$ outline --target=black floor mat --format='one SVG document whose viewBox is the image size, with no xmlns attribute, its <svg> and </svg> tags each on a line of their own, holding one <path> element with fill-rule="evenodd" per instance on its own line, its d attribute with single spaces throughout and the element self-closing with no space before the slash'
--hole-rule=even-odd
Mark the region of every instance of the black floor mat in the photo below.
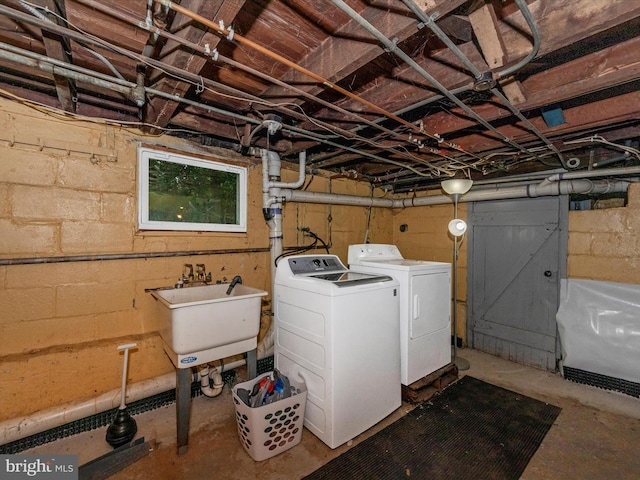
<svg viewBox="0 0 640 480">
<path fill-rule="evenodd" d="M 441 394 L 418 406 L 409 413 L 373 436 L 367 439 L 304 478 L 306 480 L 406 479 L 505 480 L 519 478 L 560 412 L 560 408 L 493 385 L 469 376 L 465 376 L 445 389 Z"/>
</svg>

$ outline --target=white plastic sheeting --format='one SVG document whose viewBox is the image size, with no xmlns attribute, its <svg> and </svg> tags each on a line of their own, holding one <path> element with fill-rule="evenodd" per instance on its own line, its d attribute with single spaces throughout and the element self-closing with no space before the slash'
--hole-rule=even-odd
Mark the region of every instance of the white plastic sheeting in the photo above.
<svg viewBox="0 0 640 480">
<path fill-rule="evenodd" d="M 640 382 L 640 285 L 575 279 L 563 279 L 561 283 L 561 302 L 556 316 L 562 348 L 562 367 L 569 367 L 634 382 Z"/>
</svg>

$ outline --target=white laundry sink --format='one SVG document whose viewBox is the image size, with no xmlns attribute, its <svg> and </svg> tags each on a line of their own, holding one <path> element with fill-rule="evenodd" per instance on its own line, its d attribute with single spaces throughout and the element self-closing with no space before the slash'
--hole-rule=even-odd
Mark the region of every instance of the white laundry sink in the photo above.
<svg viewBox="0 0 640 480">
<path fill-rule="evenodd" d="M 179 361 L 182 368 L 249 351 L 256 346 L 260 325 L 261 297 L 266 296 L 266 291 L 239 284 L 234 287 L 230 295 L 226 295 L 229 284 L 213 284 L 209 285 L 150 290 L 157 302 L 161 323 L 160 334 L 165 343 L 178 358 L 172 358 L 173 362 Z M 203 351 L 206 355 L 198 357 Z"/>
</svg>

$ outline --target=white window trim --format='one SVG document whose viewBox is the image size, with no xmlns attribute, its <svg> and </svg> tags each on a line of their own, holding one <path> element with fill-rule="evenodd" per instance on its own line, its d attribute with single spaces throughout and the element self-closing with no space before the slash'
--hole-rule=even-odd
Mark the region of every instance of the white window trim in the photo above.
<svg viewBox="0 0 640 480">
<path fill-rule="evenodd" d="M 247 216 L 247 168 L 213 161 L 203 160 L 193 157 L 140 146 L 138 150 L 138 230 L 197 231 L 222 232 L 246 232 Z M 199 223 L 159 221 L 149 220 L 149 159 L 156 159 L 198 167 L 235 173 L 239 176 L 238 209 L 238 223 L 234 224 Z"/>
</svg>

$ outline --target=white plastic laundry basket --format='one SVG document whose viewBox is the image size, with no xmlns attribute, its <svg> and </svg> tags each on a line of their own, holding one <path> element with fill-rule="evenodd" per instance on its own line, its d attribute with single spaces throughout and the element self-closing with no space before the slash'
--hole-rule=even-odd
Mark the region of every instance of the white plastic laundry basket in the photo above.
<svg viewBox="0 0 640 480">
<path fill-rule="evenodd" d="M 273 379 L 273 371 L 249 381 L 237 384 L 233 387 L 232 392 L 235 408 L 239 439 L 244 448 L 254 460 L 261 461 L 276 455 L 291 448 L 300 442 L 302 434 L 307 393 L 307 389 L 304 381 L 289 377 L 292 396 L 269 404 L 254 408 L 247 406 L 236 393 L 239 388 L 251 391 L 254 386 L 266 377 Z"/>
</svg>

